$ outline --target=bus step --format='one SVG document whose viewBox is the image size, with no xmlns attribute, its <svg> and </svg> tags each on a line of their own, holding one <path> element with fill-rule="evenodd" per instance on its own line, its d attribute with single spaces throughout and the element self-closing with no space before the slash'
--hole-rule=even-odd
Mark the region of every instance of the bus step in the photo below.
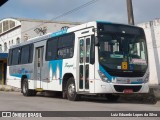
<svg viewBox="0 0 160 120">
<path fill-rule="evenodd" d="M 38 92 L 42 92 L 44 90 L 41 88 L 36 88 L 35 90 Z"/>
</svg>

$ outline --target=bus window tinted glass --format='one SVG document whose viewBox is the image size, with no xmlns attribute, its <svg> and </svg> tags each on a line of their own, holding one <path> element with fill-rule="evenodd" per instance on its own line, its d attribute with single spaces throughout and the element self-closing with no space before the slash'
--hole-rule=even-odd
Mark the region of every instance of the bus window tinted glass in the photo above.
<svg viewBox="0 0 160 120">
<path fill-rule="evenodd" d="M 74 49 L 74 33 L 70 33 L 72 34 L 69 34 L 55 38 L 52 38 L 48 39 L 47 44 L 46 59 L 47 61 L 52 60 L 60 59 L 64 59 L 73 57 Z"/>
<path fill-rule="evenodd" d="M 73 56 L 74 50 L 74 34 L 69 34 L 61 37 L 59 37 L 58 44 L 58 59 L 62 59 L 71 58 Z"/>
<path fill-rule="evenodd" d="M 33 59 L 33 57 L 34 45 L 32 44 L 30 45 L 29 54 L 30 52 L 29 57 L 29 63 L 32 63 Z"/>
<path fill-rule="evenodd" d="M 8 65 L 11 65 L 12 63 L 12 49 L 10 49 L 9 52 Z"/>
<path fill-rule="evenodd" d="M 19 61 L 20 52 L 20 48 L 15 48 L 17 49 L 13 49 L 12 58 L 12 65 L 17 65 Z"/>
<path fill-rule="evenodd" d="M 53 60 L 57 58 L 57 44 L 58 38 L 50 38 L 47 43 L 47 49 L 46 53 L 47 51 L 46 56 L 46 60 L 49 60 L 47 61 L 52 60 Z"/>
<path fill-rule="evenodd" d="M 26 45 L 18 48 L 10 49 L 9 52 L 9 59 L 8 64 L 10 65 L 14 65 L 23 64 L 32 63 L 33 59 L 33 44 L 28 44 L 30 45 Z"/>
<path fill-rule="evenodd" d="M 25 45 L 27 46 L 23 46 L 21 50 L 21 64 L 25 64 L 28 63 L 29 59 L 29 45 Z"/>
</svg>

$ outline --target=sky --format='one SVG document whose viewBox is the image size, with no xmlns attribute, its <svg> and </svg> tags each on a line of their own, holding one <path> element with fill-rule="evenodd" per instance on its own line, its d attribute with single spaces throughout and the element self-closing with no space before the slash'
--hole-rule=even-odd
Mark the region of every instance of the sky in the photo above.
<svg viewBox="0 0 160 120">
<path fill-rule="evenodd" d="M 62 17 L 58 19 L 53 19 L 62 14 L 80 6 L 91 0 L 9 0 L 7 3 L 0 7 L 0 19 L 11 17 L 18 18 L 40 19 L 45 20 L 50 20 L 52 19 L 56 21 L 64 21 L 81 22 L 85 22 L 97 20 L 109 21 L 113 22 L 124 23 L 128 23 L 127 11 L 126 0 L 99 0 L 96 2 L 86 7 L 80 9 L 68 15 Z M 160 0 L 132 0 L 133 4 L 134 15 L 135 21 L 136 24 L 150 21 L 160 17 Z"/>
</svg>

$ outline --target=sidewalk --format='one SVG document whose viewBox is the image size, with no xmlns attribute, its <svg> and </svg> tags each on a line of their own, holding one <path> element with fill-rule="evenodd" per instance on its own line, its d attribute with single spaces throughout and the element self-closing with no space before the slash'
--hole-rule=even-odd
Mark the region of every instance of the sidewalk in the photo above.
<svg viewBox="0 0 160 120">
<path fill-rule="evenodd" d="M 21 90 L 18 88 L 7 85 L 0 85 L 0 91 L 4 91 L 9 92 L 13 91 L 18 92 Z"/>
</svg>

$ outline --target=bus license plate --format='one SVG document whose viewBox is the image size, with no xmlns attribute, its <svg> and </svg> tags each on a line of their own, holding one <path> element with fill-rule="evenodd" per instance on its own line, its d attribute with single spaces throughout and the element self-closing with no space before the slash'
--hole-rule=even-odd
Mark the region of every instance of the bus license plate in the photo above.
<svg viewBox="0 0 160 120">
<path fill-rule="evenodd" d="M 123 92 L 128 94 L 133 93 L 133 90 L 131 89 L 125 89 Z"/>
</svg>

